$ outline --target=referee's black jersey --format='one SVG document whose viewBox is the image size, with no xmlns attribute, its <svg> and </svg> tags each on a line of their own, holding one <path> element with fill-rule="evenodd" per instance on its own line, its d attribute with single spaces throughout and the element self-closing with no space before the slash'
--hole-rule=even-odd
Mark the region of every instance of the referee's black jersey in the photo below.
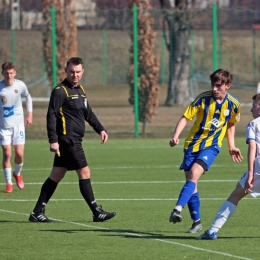
<svg viewBox="0 0 260 260">
<path fill-rule="evenodd" d="M 58 142 L 58 136 L 64 135 L 82 138 L 84 136 L 85 128 L 85 120 L 89 123 L 98 134 L 105 129 L 101 124 L 92 110 L 88 102 L 85 91 L 83 87 L 79 85 L 77 87 L 73 87 L 71 83 L 66 79 L 58 85 L 52 91 L 48 108 L 47 115 L 47 128 L 49 143 Z"/>
</svg>

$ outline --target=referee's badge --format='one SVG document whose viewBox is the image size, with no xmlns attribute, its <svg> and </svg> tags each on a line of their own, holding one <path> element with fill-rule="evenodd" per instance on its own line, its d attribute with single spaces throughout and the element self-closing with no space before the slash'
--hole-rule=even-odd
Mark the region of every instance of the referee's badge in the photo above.
<svg viewBox="0 0 260 260">
<path fill-rule="evenodd" d="M 224 109 L 224 115 L 227 116 L 231 113 L 230 112 L 227 108 L 225 111 Z"/>
<path fill-rule="evenodd" d="M 2 95 L 1 100 L 4 105 L 7 101 L 6 97 L 4 96 L 3 97 Z"/>
<path fill-rule="evenodd" d="M 15 93 L 18 93 L 18 89 L 15 89 Z"/>
<path fill-rule="evenodd" d="M 87 98 L 84 98 L 84 104 L 87 109 Z"/>
</svg>

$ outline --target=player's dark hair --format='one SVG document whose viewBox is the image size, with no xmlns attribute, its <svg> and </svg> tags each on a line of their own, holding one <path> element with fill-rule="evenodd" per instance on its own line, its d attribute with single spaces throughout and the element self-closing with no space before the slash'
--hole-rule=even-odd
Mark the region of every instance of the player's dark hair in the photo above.
<svg viewBox="0 0 260 260">
<path fill-rule="evenodd" d="M 260 93 L 256 94 L 252 97 L 253 102 L 254 101 L 259 101 L 260 99 Z"/>
<path fill-rule="evenodd" d="M 229 71 L 223 69 L 219 69 L 217 70 L 213 73 L 210 76 L 211 83 L 214 83 L 220 80 L 221 80 L 221 84 L 231 84 L 232 80 L 233 80 L 233 76 L 232 75 Z"/>
<path fill-rule="evenodd" d="M 13 63 L 9 61 L 4 62 L 1 66 L 2 68 L 2 71 L 13 69 L 15 69 L 15 67 Z"/>
<path fill-rule="evenodd" d="M 68 67 L 70 63 L 74 64 L 75 65 L 80 65 L 81 64 L 83 68 L 83 62 L 81 58 L 79 57 L 73 57 L 71 58 L 67 61 L 66 67 L 67 66 Z"/>
</svg>

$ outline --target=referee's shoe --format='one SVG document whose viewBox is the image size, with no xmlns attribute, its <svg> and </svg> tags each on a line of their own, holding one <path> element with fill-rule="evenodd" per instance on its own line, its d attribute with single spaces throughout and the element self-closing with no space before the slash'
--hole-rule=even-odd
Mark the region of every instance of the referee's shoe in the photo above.
<svg viewBox="0 0 260 260">
<path fill-rule="evenodd" d="M 31 222 L 54 222 L 54 220 L 52 220 L 45 216 L 45 208 L 42 208 L 41 212 L 37 214 L 33 212 L 30 213 L 29 220 Z"/>
<path fill-rule="evenodd" d="M 110 219 L 114 217 L 115 217 L 116 213 L 117 212 L 112 212 L 112 213 L 104 211 L 102 208 L 102 205 L 101 205 L 96 208 L 97 212 L 95 213 L 93 213 L 93 222 L 102 222 Z"/>
</svg>

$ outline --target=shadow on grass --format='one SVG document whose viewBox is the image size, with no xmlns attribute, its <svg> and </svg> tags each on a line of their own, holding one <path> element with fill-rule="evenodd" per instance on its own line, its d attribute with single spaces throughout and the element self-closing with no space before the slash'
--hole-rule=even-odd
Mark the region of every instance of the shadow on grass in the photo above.
<svg viewBox="0 0 260 260">
<path fill-rule="evenodd" d="M 173 239 L 192 240 L 196 240 L 196 237 L 203 233 L 192 234 L 194 235 L 192 236 L 188 233 L 179 231 L 177 232 L 166 230 L 157 231 L 160 233 L 151 232 L 139 231 L 128 229 L 115 229 L 101 228 L 99 229 L 44 229 L 40 229 L 37 231 L 44 232 L 50 232 L 63 233 L 72 234 L 80 232 L 84 232 L 99 233 L 104 236 L 120 236 L 126 238 L 131 238 L 154 239 Z M 260 239 L 260 236 L 235 236 L 231 237 L 227 236 L 219 237 L 218 236 L 217 240 L 232 239 Z M 38 226 L 46 227 L 46 224 L 49 225 L 57 224 L 59 222 L 41 223 L 37 222 L 21 221 L 16 222 L 19 225 L 23 223 Z M 3 223 L 8 223 L 13 224 L 14 222 L 9 220 L 0 220 L 0 224 Z M 168 235 L 168 233 L 174 233 L 177 235 Z M 201 241 L 200 239 L 196 241 Z"/>
<path fill-rule="evenodd" d="M 52 229 L 49 229 L 45 230 L 40 230 L 38 231 L 47 232 L 54 232 L 67 233 L 88 232 L 96 232 L 100 233 L 105 236 L 118 236 L 126 238 L 130 238 L 149 239 L 159 239 L 157 240 L 164 239 L 173 239 L 192 240 L 196 240 L 197 233 L 196 236 L 192 236 L 191 236 L 187 234 L 187 236 L 183 235 L 184 236 L 178 235 L 165 235 L 157 233 L 151 232 L 144 232 L 131 230 L 117 229 L 105 230 L 85 229 L 68 229 L 64 230 Z M 251 237 L 247 236 L 241 237 L 236 236 L 234 237 L 218 237 L 218 241 L 220 239 L 251 239 L 249 238 L 255 239 L 259 237 Z"/>
<path fill-rule="evenodd" d="M 102 235 L 117 236 L 121 236 L 127 238 L 135 238 L 154 239 L 193 239 L 196 237 L 174 236 L 166 236 L 161 234 L 157 234 L 150 232 L 145 232 L 130 230 L 120 230 L 116 229 L 106 230 L 84 229 L 58 230 L 51 229 L 48 229 L 44 230 L 40 230 L 38 231 L 47 232 L 56 232 L 67 233 L 86 232 L 97 232 L 102 234 Z M 118 234 L 113 234 L 113 233 L 117 233 Z"/>
</svg>

